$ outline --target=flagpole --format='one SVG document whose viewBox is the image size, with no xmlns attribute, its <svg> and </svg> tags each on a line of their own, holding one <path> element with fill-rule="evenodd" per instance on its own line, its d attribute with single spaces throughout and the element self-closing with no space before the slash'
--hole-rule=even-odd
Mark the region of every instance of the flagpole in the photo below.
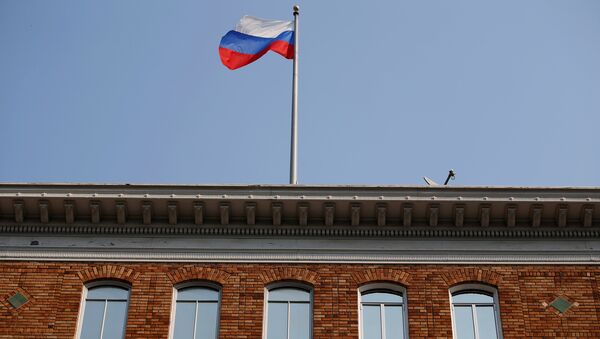
<svg viewBox="0 0 600 339">
<path fill-rule="evenodd" d="M 291 133 L 290 171 L 290 184 L 294 185 L 298 183 L 297 176 L 297 130 L 298 130 L 297 126 L 298 114 L 297 110 L 298 104 L 297 100 L 298 84 L 298 38 L 299 8 L 298 4 L 293 6 L 294 24 L 294 48 L 293 71 L 292 98 L 292 110 Z"/>
</svg>

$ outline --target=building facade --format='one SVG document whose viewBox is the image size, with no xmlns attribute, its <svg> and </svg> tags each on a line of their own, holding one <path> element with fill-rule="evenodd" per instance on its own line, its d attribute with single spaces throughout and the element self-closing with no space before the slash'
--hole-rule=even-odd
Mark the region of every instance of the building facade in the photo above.
<svg viewBox="0 0 600 339">
<path fill-rule="evenodd" d="M 543 188 L 243 185 L 199 186 L 49 184 L 0 184 L 0 338 L 121 338 L 209 338 L 315 339 L 320 338 L 600 338 L 600 188 Z"/>
</svg>

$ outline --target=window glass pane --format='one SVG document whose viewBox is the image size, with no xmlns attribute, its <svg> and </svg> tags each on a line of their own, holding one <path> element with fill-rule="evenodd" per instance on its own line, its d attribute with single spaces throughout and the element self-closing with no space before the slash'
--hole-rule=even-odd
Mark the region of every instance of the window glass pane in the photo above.
<svg viewBox="0 0 600 339">
<path fill-rule="evenodd" d="M 83 321 L 81 333 L 81 339 L 100 339 L 101 329 L 103 317 L 105 301 L 85 301 L 85 307 L 83 317 Z"/>
<path fill-rule="evenodd" d="M 267 339 L 286 339 L 287 335 L 288 303 L 277 303 L 269 302 L 268 305 L 267 330 Z"/>
<path fill-rule="evenodd" d="M 474 328 L 472 312 L 471 306 L 454 306 L 454 314 L 455 318 L 454 320 L 456 332 L 456 339 L 475 339 Z"/>
<path fill-rule="evenodd" d="M 361 298 L 362 302 L 375 302 L 384 303 L 388 302 L 393 303 L 402 303 L 403 299 L 401 295 L 387 292 L 366 292 Z"/>
<path fill-rule="evenodd" d="M 385 327 L 386 339 L 404 339 L 404 329 L 403 306 L 385 306 Z"/>
<path fill-rule="evenodd" d="M 479 339 L 497 339 L 496 323 L 495 318 L 493 306 L 476 306 L 477 318 L 477 322 L 479 334 Z"/>
<path fill-rule="evenodd" d="M 127 314 L 127 302 L 123 301 L 108 301 L 106 311 L 103 335 L 103 338 L 120 339 L 124 337 L 126 320 Z"/>
<path fill-rule="evenodd" d="M 218 303 L 214 302 L 208 303 L 198 303 L 198 310 L 196 322 L 197 322 L 196 335 L 196 339 L 216 339 L 217 337 L 218 306 Z"/>
<path fill-rule="evenodd" d="M 86 299 L 99 299 L 128 300 L 129 290 L 124 288 L 113 286 L 98 286 L 100 287 L 95 287 L 88 289 L 87 295 Z"/>
<path fill-rule="evenodd" d="M 453 294 L 452 299 L 452 303 L 486 303 L 493 304 L 494 301 L 492 295 L 488 294 L 484 292 L 472 292 L 462 293 Z"/>
<path fill-rule="evenodd" d="M 280 288 L 274 289 L 269 291 L 268 295 L 269 301 L 306 301 L 306 302 L 310 301 L 310 293 L 307 291 L 295 288 Z"/>
<path fill-rule="evenodd" d="M 378 306 L 363 305 L 362 309 L 363 311 L 362 321 L 363 325 L 363 339 L 382 339 L 381 324 L 380 307 Z"/>
<path fill-rule="evenodd" d="M 193 339 L 194 324 L 196 303 L 194 302 L 176 302 L 176 308 L 175 313 L 174 336 L 173 334 L 174 339 Z"/>
<path fill-rule="evenodd" d="M 219 292 L 216 290 L 203 287 L 190 287 L 188 288 L 182 288 L 177 291 L 177 301 L 183 300 L 190 301 L 218 301 Z"/>
<path fill-rule="evenodd" d="M 290 329 L 289 331 L 290 335 L 289 339 L 310 339 L 310 304 L 306 303 L 292 303 L 290 306 Z"/>
</svg>

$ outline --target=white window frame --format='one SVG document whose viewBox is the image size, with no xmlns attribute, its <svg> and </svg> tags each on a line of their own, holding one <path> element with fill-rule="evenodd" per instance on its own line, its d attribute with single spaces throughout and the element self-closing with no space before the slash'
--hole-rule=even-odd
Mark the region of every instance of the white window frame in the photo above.
<svg viewBox="0 0 600 339">
<path fill-rule="evenodd" d="M 206 288 L 215 290 L 218 292 L 217 307 L 217 311 L 216 338 L 214 339 L 219 339 L 220 327 L 221 299 L 222 297 L 222 286 L 212 282 L 198 280 L 200 281 L 188 281 L 174 285 L 173 289 L 171 307 L 171 311 L 169 333 L 169 338 L 173 339 L 174 335 L 175 323 L 176 311 L 177 295 L 179 290 L 182 289 L 192 287 Z"/>
<path fill-rule="evenodd" d="M 83 285 L 82 293 L 81 297 L 79 310 L 77 323 L 76 338 L 80 338 L 83 327 L 83 323 L 84 313 L 86 305 L 86 301 L 89 289 L 102 286 L 110 286 L 124 288 L 128 290 L 128 297 L 126 303 L 126 307 L 127 311 L 124 323 L 125 323 L 125 330 L 124 334 L 126 335 L 127 322 L 128 320 L 129 307 L 131 296 L 131 290 L 132 286 L 127 283 L 115 280 L 110 280 L 99 280 L 88 283 Z"/>
<path fill-rule="evenodd" d="M 375 290 L 383 292 L 387 291 L 401 294 L 403 299 L 402 306 L 404 327 L 403 327 L 405 339 L 409 338 L 407 303 L 407 295 L 406 290 L 403 286 L 391 283 L 371 283 L 358 287 L 358 303 L 359 325 L 359 338 L 364 338 L 363 329 L 363 314 L 362 310 L 363 304 L 362 299 L 362 295 Z M 385 339 L 385 307 L 386 303 L 380 303 L 382 330 L 382 338 Z M 393 305 L 398 303 L 387 303 L 387 305 Z"/>
<path fill-rule="evenodd" d="M 494 316 L 496 323 L 496 331 L 498 339 L 503 339 L 500 313 L 498 292 L 496 288 L 488 285 L 475 283 L 468 283 L 454 286 L 449 289 L 449 295 L 452 323 L 453 338 L 457 338 L 457 332 L 455 324 L 454 304 L 452 299 L 453 295 L 465 291 L 471 291 L 475 292 L 480 291 L 492 295 L 493 299 L 493 304 Z M 475 339 L 479 339 L 477 316 L 473 308 L 474 308 L 478 305 L 484 305 L 489 306 L 489 303 L 481 304 L 476 304 L 470 303 L 472 306 L 473 323 L 475 336 Z"/>
<path fill-rule="evenodd" d="M 313 295 L 313 288 L 306 284 L 298 282 L 290 281 L 283 282 L 278 282 L 267 285 L 264 290 L 263 323 L 263 331 L 262 338 L 267 338 L 268 326 L 268 311 L 269 295 L 269 291 L 281 288 L 292 288 L 299 289 L 305 291 L 309 293 L 309 325 L 310 329 L 309 334 L 309 338 L 312 339 L 313 337 L 313 302 L 314 304 Z M 291 313 L 289 308 L 291 303 L 288 301 L 288 325 L 287 323 L 288 337 L 289 337 L 290 320 L 289 318 Z"/>
</svg>

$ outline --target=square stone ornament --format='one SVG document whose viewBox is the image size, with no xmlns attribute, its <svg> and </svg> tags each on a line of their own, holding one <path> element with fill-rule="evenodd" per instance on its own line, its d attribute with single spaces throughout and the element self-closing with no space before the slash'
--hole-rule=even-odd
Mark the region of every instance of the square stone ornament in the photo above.
<svg viewBox="0 0 600 339">
<path fill-rule="evenodd" d="M 562 297 L 558 297 L 550 303 L 550 307 L 551 306 L 559 312 L 564 314 L 567 310 L 573 306 L 573 303 Z"/>
<path fill-rule="evenodd" d="M 8 298 L 7 301 L 16 309 L 20 307 L 25 304 L 28 300 L 28 298 L 19 292 L 16 293 L 16 294 Z"/>
</svg>

